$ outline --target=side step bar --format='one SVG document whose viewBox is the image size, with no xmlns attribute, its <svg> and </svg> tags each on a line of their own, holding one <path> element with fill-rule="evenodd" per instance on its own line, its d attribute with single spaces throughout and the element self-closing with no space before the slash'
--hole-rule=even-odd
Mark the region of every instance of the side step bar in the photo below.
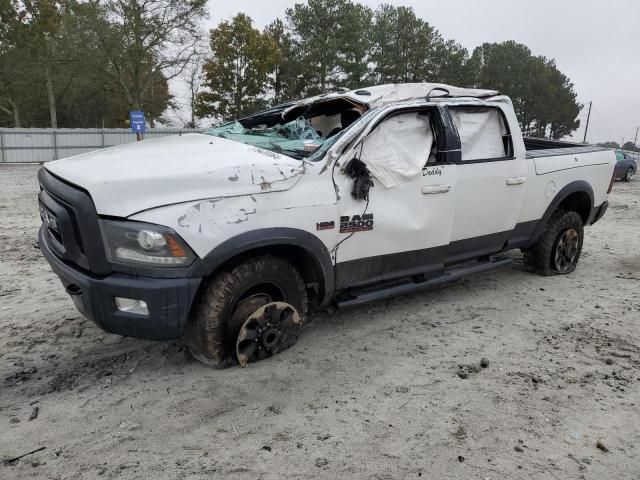
<svg viewBox="0 0 640 480">
<path fill-rule="evenodd" d="M 368 302 L 411 293 L 416 291 L 446 284 L 470 275 L 487 271 L 506 266 L 512 263 L 512 259 L 502 256 L 496 256 L 485 262 L 453 268 L 451 270 L 445 271 L 442 275 L 419 282 L 412 282 L 388 286 L 379 290 L 367 291 L 360 293 L 356 290 L 351 293 L 350 297 L 344 299 L 337 302 L 339 308 L 351 307 L 363 304 Z"/>
</svg>

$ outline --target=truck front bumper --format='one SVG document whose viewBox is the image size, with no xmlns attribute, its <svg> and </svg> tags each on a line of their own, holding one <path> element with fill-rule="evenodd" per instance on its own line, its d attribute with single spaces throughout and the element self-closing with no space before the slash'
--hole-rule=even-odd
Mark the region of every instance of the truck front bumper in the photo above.
<svg viewBox="0 0 640 480">
<path fill-rule="evenodd" d="M 94 276 L 76 267 L 61 260 L 52 252 L 42 226 L 39 235 L 40 249 L 54 272 L 59 278 L 80 312 L 107 332 L 128 336 L 156 340 L 173 339 L 181 336 L 189 314 L 193 300 L 201 282 L 202 278 L 152 278 L 114 273 L 102 277 Z M 120 309 L 116 303 L 116 297 L 127 299 L 144 301 L 148 310 L 147 314 L 133 313 Z"/>
</svg>

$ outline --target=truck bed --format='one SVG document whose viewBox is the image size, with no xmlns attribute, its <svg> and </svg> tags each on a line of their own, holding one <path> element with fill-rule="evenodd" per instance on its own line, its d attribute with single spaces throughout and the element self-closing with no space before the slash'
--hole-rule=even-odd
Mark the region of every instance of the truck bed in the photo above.
<svg viewBox="0 0 640 480">
<path fill-rule="evenodd" d="M 587 144 L 567 142 L 543 138 L 529 137 L 524 137 L 524 143 L 528 158 L 535 158 L 566 155 L 572 155 L 610 150 L 610 149 Z"/>
</svg>

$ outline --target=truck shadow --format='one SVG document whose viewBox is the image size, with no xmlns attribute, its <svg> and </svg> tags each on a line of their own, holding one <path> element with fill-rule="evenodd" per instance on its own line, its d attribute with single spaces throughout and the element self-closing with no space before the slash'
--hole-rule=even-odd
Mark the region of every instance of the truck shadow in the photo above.
<svg viewBox="0 0 640 480">
<path fill-rule="evenodd" d="M 160 342 L 121 337 L 105 333 L 88 321 L 77 319 L 82 328 L 82 340 L 71 337 L 62 343 L 57 342 L 40 355 L 51 360 L 31 367 L 25 362 L 17 362 L 17 368 L 3 379 L 3 388 L 18 388 L 23 395 L 29 397 L 74 391 L 80 392 L 97 385 L 109 385 L 126 380 L 131 377 L 153 376 L 160 370 L 170 378 L 179 375 L 191 369 L 201 369 L 214 375 L 219 372 L 201 364 L 191 356 L 184 339 Z M 465 302 L 485 294 L 484 290 L 495 290 L 514 282 L 519 276 L 528 275 L 520 257 L 514 257 L 514 262 L 511 266 L 487 273 L 455 281 L 451 283 L 392 298 L 337 311 L 319 312 L 311 315 L 298 343 L 282 355 L 295 355 L 303 350 L 313 356 L 322 356 L 313 349 L 324 350 L 323 339 L 339 335 L 357 335 L 358 330 L 367 327 L 381 328 L 392 327 L 397 320 L 395 313 L 401 312 L 405 315 L 419 314 L 432 307 L 435 299 L 440 306 L 457 301 Z M 80 353 L 69 355 L 71 343 L 85 341 Z M 380 312 L 395 312 L 389 318 L 374 320 L 372 326 L 372 315 Z M 262 362 L 265 368 L 272 368 L 278 357 Z M 242 370 L 232 367 L 225 371 L 236 370 L 239 375 Z"/>
</svg>

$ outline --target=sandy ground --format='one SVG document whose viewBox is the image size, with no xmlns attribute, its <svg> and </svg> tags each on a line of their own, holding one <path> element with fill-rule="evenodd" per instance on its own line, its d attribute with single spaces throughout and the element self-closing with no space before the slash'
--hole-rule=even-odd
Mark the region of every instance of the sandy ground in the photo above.
<svg viewBox="0 0 640 480">
<path fill-rule="evenodd" d="M 39 223 L 35 200 L 37 189 L 36 166 L 0 166 L 0 439 L 0 478 L 105 479 L 200 479 L 355 478 L 380 479 L 430 478 L 493 479 L 640 479 L 640 181 L 615 186 L 609 211 L 603 220 L 588 230 L 578 271 L 566 277 L 542 278 L 524 272 L 518 260 L 513 267 L 461 281 L 451 286 L 338 313 L 317 315 L 293 348 L 274 358 L 242 369 L 212 370 L 191 360 L 183 342 L 147 342 L 104 333 L 79 314 L 33 243 Z M 5 461 L 39 448 L 44 449 L 12 462 Z M 484 357 L 489 363 L 485 369 L 478 366 Z"/>
</svg>

